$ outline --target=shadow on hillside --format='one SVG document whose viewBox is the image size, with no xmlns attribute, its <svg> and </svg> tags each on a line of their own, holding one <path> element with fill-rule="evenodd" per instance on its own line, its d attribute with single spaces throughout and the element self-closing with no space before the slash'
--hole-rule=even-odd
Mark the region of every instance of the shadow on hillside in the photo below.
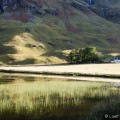
<svg viewBox="0 0 120 120">
<path fill-rule="evenodd" d="M 15 48 L 13 47 L 15 46 L 7 46 L 4 44 L 9 44 L 9 42 L 11 42 L 16 35 L 19 35 L 24 32 L 29 32 L 27 31 L 26 31 L 26 27 L 21 27 L 22 23 L 21 22 L 13 21 L 6 21 L 0 20 L 0 64 L 13 64 L 15 62 L 14 58 L 10 57 L 11 54 L 16 54 L 17 52 Z M 24 61 L 23 62 L 24 63 L 26 63 L 26 61 L 30 61 L 31 60 L 26 60 Z M 34 63 L 32 59 L 32 62 L 29 63 Z M 22 61 L 21 63 L 19 64 L 22 64 Z"/>
<path fill-rule="evenodd" d="M 66 55 L 63 53 L 62 52 L 62 51 L 57 52 L 53 51 L 48 52 L 41 55 L 43 56 L 48 57 L 54 56 L 52 57 L 56 57 L 60 59 L 66 59 Z"/>
<path fill-rule="evenodd" d="M 9 25 L 10 23 L 7 22 L 8 21 L 4 22 L 6 21 L 2 22 L 4 21 L 0 21 L 0 28 L 1 26 L 0 31 L 0 62 L 4 63 L 8 63 L 8 60 L 9 62 L 11 58 L 7 55 L 9 54 L 13 54 L 17 52 L 16 51 L 13 47 L 5 46 L 5 44 L 10 42 L 16 34 L 20 34 L 20 30 L 19 33 L 16 29 L 15 31 L 15 28 L 10 28 Z M 11 27 L 13 26 L 11 25 L 10 25 Z M 7 23 L 8 23 L 8 27 L 7 24 Z"/>
</svg>

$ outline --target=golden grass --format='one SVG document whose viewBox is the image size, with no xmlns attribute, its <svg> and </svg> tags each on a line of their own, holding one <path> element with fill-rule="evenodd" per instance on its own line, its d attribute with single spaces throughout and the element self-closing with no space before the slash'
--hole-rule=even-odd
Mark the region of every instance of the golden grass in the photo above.
<svg viewBox="0 0 120 120">
<path fill-rule="evenodd" d="M 23 60 L 27 58 L 37 58 L 46 51 L 44 51 L 45 46 L 41 43 L 35 41 L 32 35 L 28 33 L 24 33 L 20 35 L 16 35 L 13 39 L 14 40 L 5 45 L 8 46 L 14 46 L 14 47 L 16 50 L 17 51 L 16 54 L 10 55 L 10 56 L 19 61 Z M 30 47 L 28 46 L 27 48 L 27 45 L 31 45 Z"/>
<path fill-rule="evenodd" d="M 73 50 L 63 50 L 62 53 L 66 56 L 70 55 L 68 54 Z"/>
<path fill-rule="evenodd" d="M 120 55 L 120 53 L 111 53 L 107 55 L 116 56 Z"/>
<path fill-rule="evenodd" d="M 93 100 L 93 102 L 97 100 L 98 101 L 108 97 L 115 94 L 118 94 L 118 89 L 115 88 L 113 89 L 112 85 L 107 83 L 102 83 L 86 82 L 66 81 L 62 81 L 59 79 L 39 78 L 35 78 L 35 82 L 34 79 L 30 82 L 24 81 L 27 79 L 20 77 L 22 78 L 18 78 L 14 81 L 8 84 L 1 84 L 0 87 L 0 119 L 4 118 L 3 119 L 12 120 L 14 119 L 21 120 L 21 117 L 24 116 L 24 120 L 29 117 L 33 117 L 34 119 L 39 118 L 39 119 L 47 113 L 47 114 L 51 114 L 56 111 L 63 111 L 68 108 L 73 106 L 74 107 L 78 107 L 82 104 L 87 100 Z"/>
<path fill-rule="evenodd" d="M 81 83 L 75 82 L 71 82 L 63 81 L 65 82 L 55 81 L 47 81 L 47 78 L 46 81 L 42 81 L 42 79 L 39 83 L 39 81 L 27 83 L 28 82 L 22 82 L 21 80 L 21 83 L 15 81 L 14 83 L 5 85 L 0 85 L 0 102 L 1 104 L 0 108 L 1 112 L 3 112 L 7 109 L 11 109 L 11 106 L 15 106 L 14 112 L 19 111 L 23 108 L 25 107 L 27 110 L 27 111 L 36 109 L 35 108 L 35 106 L 41 107 L 54 106 L 58 106 L 58 101 L 59 102 L 60 102 L 59 104 L 67 104 L 65 103 L 70 101 L 68 100 L 66 101 L 65 99 L 73 99 L 74 104 L 79 104 L 81 100 L 81 98 L 85 96 L 88 97 L 92 97 L 99 96 L 97 97 L 109 96 L 110 94 L 109 90 L 110 88 L 110 84 L 106 84 L 108 85 L 102 83 L 98 84 L 98 83 L 90 83 L 79 82 Z M 93 92 L 93 88 L 95 89 Z M 41 108 L 40 108 L 38 109 L 43 109 Z M 61 99 L 60 101 L 58 100 Z M 55 103 L 52 102 L 54 101 Z M 87 92 L 87 96 L 86 94 Z M 43 102 L 40 102 L 41 101 Z"/>
<path fill-rule="evenodd" d="M 9 57 L 13 58 L 14 62 L 14 63 L 26 60 L 27 59 L 34 59 L 35 61 L 35 63 L 60 63 L 64 61 L 64 60 L 58 58 L 58 57 L 53 56 L 47 57 L 49 56 L 41 56 L 46 53 L 47 46 L 46 46 L 42 43 L 41 42 L 37 42 L 37 40 L 35 40 L 33 35 L 29 33 L 22 33 L 22 34 L 14 36 L 13 40 L 8 43 L 5 44 L 5 46 L 14 47 L 14 48 L 16 52 L 15 54 L 9 54 Z"/>
</svg>

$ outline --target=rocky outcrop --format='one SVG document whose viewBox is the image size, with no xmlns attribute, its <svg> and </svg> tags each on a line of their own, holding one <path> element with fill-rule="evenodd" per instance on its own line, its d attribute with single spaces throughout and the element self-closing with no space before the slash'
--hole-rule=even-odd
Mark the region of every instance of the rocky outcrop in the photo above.
<svg viewBox="0 0 120 120">
<path fill-rule="evenodd" d="M 85 13 L 89 13 L 90 12 L 89 8 L 87 4 L 82 4 L 81 2 L 73 1 L 70 3 L 71 6 Z M 89 2 L 88 1 L 88 3 L 89 3 Z"/>
<path fill-rule="evenodd" d="M 9 14 L 5 15 L 4 14 L 5 18 L 10 19 L 21 20 L 25 22 L 29 21 L 33 21 L 34 20 L 34 16 L 38 14 L 43 16 L 48 14 L 56 16 L 61 12 L 61 8 L 57 6 L 53 5 L 54 4 L 50 2 L 53 0 L 0 0 L 0 13 L 7 13 Z M 109 1 L 111 0 L 55 0 L 56 3 L 60 5 L 58 6 L 64 6 L 64 8 L 67 8 L 69 6 L 74 7 L 74 8 L 79 10 L 87 14 L 89 14 L 93 12 L 110 21 L 120 23 L 120 8 L 113 7 L 111 2 Z"/>
<path fill-rule="evenodd" d="M 113 22 L 118 23 L 120 24 L 120 8 L 106 8 L 108 9 L 103 9 L 102 12 L 102 17 L 106 18 L 108 20 Z"/>
<path fill-rule="evenodd" d="M 4 13 L 4 10 L 2 5 L 0 5 L 0 13 Z"/>
<path fill-rule="evenodd" d="M 0 11 L 1 15 L 3 13 L 7 13 L 7 15 L 4 14 L 4 16 L 3 14 L 4 18 L 11 19 L 20 20 L 24 22 L 31 21 L 35 20 L 34 19 L 35 14 L 44 15 L 49 14 L 54 15 L 58 15 L 58 9 L 56 8 L 51 7 L 47 5 L 47 2 L 51 0 L 0 0 Z M 43 5 L 48 6 L 45 8 L 43 8 Z"/>
<path fill-rule="evenodd" d="M 108 20 L 116 23 L 120 23 L 120 7 L 114 7 L 114 5 L 111 5 L 113 4 L 109 1 L 111 0 L 95 0 L 95 1 L 94 5 L 89 8 L 95 13 L 104 18 Z"/>
<path fill-rule="evenodd" d="M 90 5 L 91 5 L 95 4 L 95 0 L 86 0 L 86 2 Z"/>
<path fill-rule="evenodd" d="M 13 8 L 14 9 L 18 7 L 19 5 L 20 7 L 21 0 L 0 0 L 0 11 L 3 13 L 4 12 L 6 8 Z"/>
</svg>

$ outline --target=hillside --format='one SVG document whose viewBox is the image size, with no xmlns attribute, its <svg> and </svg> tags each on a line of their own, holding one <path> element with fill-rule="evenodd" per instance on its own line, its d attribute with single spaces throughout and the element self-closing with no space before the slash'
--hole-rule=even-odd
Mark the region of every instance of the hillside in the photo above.
<svg viewBox="0 0 120 120">
<path fill-rule="evenodd" d="M 0 4 L 0 9 L 1 13 L 0 18 L 0 58 L 1 64 L 23 64 L 46 63 L 60 63 L 65 62 L 65 57 L 67 52 L 72 49 L 81 47 L 92 46 L 96 47 L 101 51 L 105 53 L 120 53 L 120 27 L 119 23 L 120 19 L 120 14 L 119 10 L 120 4 L 119 0 L 92 0 L 92 2 L 84 0 L 40 0 L 42 1 L 36 0 L 14 0 L 14 2 L 6 2 L 2 1 Z"/>
</svg>

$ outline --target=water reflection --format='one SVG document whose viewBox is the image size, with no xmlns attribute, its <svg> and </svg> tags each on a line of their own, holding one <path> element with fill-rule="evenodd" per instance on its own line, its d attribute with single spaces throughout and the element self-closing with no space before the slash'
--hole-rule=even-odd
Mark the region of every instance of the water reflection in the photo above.
<svg viewBox="0 0 120 120">
<path fill-rule="evenodd" d="M 36 75 L 32 75 L 22 74 L 24 75 L 20 74 L 8 74 L 2 73 L 4 74 L 0 74 L 0 84 L 5 84 L 12 83 L 18 81 L 20 82 L 21 80 L 25 82 L 31 82 L 43 80 L 46 81 L 44 80 L 48 81 L 51 80 L 46 77 L 42 77 L 41 79 L 41 76 Z"/>
<path fill-rule="evenodd" d="M 94 113 L 95 118 L 100 117 L 103 119 L 104 114 L 107 112 L 110 114 L 112 108 L 112 112 L 115 112 L 118 114 L 119 110 L 118 106 L 120 103 L 120 99 L 119 94 L 120 96 L 120 91 L 117 87 L 116 89 L 112 84 L 107 83 L 85 82 L 70 81 L 58 79 L 49 78 L 45 78 L 25 75 L 11 74 L 1 74 L 0 77 L 0 120 L 83 120 L 87 119 L 92 120 L 94 119 L 92 113 Z M 111 99 L 114 106 L 110 107 L 109 108 L 109 112 L 107 108 L 110 105 L 107 105 L 106 109 L 105 109 L 106 101 L 108 102 L 106 103 L 111 103 Z M 100 109 L 103 108 L 101 112 L 99 114 Z M 115 100 L 117 99 L 118 101 Z M 114 107 L 114 111 L 113 110 Z"/>
</svg>

